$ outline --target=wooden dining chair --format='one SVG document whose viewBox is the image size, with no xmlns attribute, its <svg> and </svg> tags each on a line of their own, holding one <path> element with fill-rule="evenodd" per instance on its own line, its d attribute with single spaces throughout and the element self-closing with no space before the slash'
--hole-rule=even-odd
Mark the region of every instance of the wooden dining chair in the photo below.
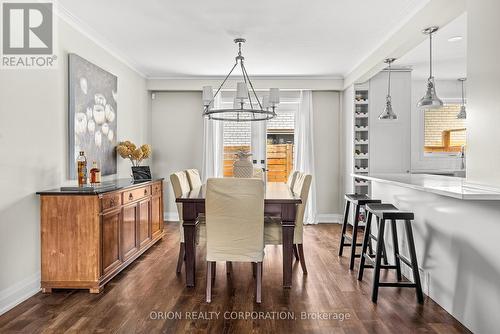
<svg viewBox="0 0 500 334">
<path fill-rule="evenodd" d="M 199 171 L 196 169 L 188 169 L 184 172 L 186 172 L 189 183 L 191 189 L 194 189 L 202 186 L 203 183 L 202 183 Z"/>
<path fill-rule="evenodd" d="M 256 265 L 256 302 L 261 304 L 262 296 L 262 263 L 264 255 L 264 183 L 258 179 L 234 178 L 213 178 L 207 180 L 206 201 L 206 234 L 207 250 L 206 254 L 207 268 L 206 301 L 210 304 L 212 297 L 212 287 L 215 281 L 216 261 L 225 261 L 229 268 L 233 262 L 250 262 Z"/>
<path fill-rule="evenodd" d="M 189 184 L 187 173 L 184 171 L 180 171 L 170 175 L 170 179 L 175 197 L 177 198 L 191 191 L 192 189 Z M 183 218 L 182 203 L 176 203 L 179 219 L 179 224 L 180 242 L 178 259 L 176 271 L 177 273 L 181 272 L 183 261 L 184 263 L 185 251 L 184 235 L 183 222 Z M 196 234 L 196 243 L 198 243 L 200 239 L 204 237 L 205 233 L 204 227 L 200 224 L 197 229 Z M 204 217 L 197 217 L 201 224 L 204 222 Z"/>
<path fill-rule="evenodd" d="M 297 207 L 293 242 L 294 246 L 293 250 L 296 259 L 300 261 L 301 267 L 304 274 L 307 274 L 307 270 L 303 248 L 303 224 L 305 211 L 312 180 L 312 176 L 298 172 L 296 176 L 293 188 L 294 194 L 299 195 L 301 199 L 301 203 Z M 278 218 L 271 217 L 267 217 L 264 228 L 264 239 L 266 245 L 277 245 L 282 244 L 282 230 L 281 223 Z"/>
</svg>

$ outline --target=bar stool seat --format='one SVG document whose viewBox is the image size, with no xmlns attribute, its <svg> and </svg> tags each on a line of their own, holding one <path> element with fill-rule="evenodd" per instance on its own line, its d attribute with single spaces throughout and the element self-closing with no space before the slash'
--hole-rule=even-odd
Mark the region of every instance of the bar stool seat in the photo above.
<svg viewBox="0 0 500 334">
<path fill-rule="evenodd" d="M 378 297 L 378 291 L 379 287 L 408 287 L 415 288 L 418 302 L 422 304 L 424 300 L 421 284 L 412 229 L 411 222 L 414 218 L 413 212 L 400 210 L 392 204 L 380 203 L 369 203 L 364 206 L 368 213 L 363 240 L 362 250 L 358 276 L 358 280 L 362 281 L 364 268 L 374 268 L 372 295 L 372 301 L 376 304 Z M 396 264 L 392 265 L 386 264 L 382 266 L 381 261 L 385 251 L 383 247 L 384 243 L 384 234 L 386 221 L 390 221 L 392 234 L 394 260 Z M 397 234 L 397 228 L 396 221 L 404 221 L 410 258 L 409 259 L 399 253 L 399 240 Z M 397 277 L 397 282 L 380 282 L 380 269 L 396 269 Z M 401 272 L 401 262 L 409 266 L 412 270 L 414 282 L 403 282 Z M 376 237 L 371 234 L 371 226 L 373 214 L 376 216 L 378 225 L 378 235 Z M 377 247 L 374 259 L 372 254 L 368 252 L 368 244 L 373 239 L 377 240 Z"/>
<path fill-rule="evenodd" d="M 354 270 L 355 259 L 361 257 L 361 254 L 356 254 L 356 246 L 362 246 L 362 243 L 357 243 L 357 234 L 360 227 L 359 222 L 360 224 L 359 218 L 360 208 L 370 203 L 381 203 L 381 200 L 372 199 L 365 194 L 345 194 L 345 198 L 346 202 L 344 216 L 340 241 L 339 252 L 339 256 L 343 256 L 343 248 L 347 246 L 351 246 L 350 270 Z M 349 219 L 349 212 L 351 203 L 354 205 L 355 211 L 352 234 L 350 235 L 346 232 Z M 370 242 L 370 253 L 372 253 L 371 244 Z M 346 239 L 349 243 L 346 243 Z"/>
<path fill-rule="evenodd" d="M 397 220 L 414 220 L 414 213 L 412 212 L 402 211 L 398 209 L 398 208 L 391 204 L 383 203 L 369 203 L 369 206 L 365 207 L 368 212 L 370 212 L 381 219 L 388 220 L 396 219 Z"/>
</svg>

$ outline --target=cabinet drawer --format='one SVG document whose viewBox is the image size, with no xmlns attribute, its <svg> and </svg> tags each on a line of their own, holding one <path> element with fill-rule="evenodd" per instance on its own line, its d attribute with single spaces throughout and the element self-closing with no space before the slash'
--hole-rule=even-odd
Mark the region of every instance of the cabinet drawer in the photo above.
<svg viewBox="0 0 500 334">
<path fill-rule="evenodd" d="M 161 194 L 162 190 L 162 184 L 161 182 L 157 182 L 152 185 L 152 195 L 154 195 Z"/>
<path fill-rule="evenodd" d="M 150 195 L 151 193 L 151 187 L 149 186 L 145 186 L 147 187 L 142 187 L 134 190 L 126 191 L 123 194 L 123 203 L 125 204 L 141 199 Z"/>
<path fill-rule="evenodd" d="M 101 210 L 104 211 L 118 207 L 121 205 L 121 197 L 119 193 L 116 193 L 112 194 L 108 194 L 104 195 L 101 199 Z"/>
</svg>

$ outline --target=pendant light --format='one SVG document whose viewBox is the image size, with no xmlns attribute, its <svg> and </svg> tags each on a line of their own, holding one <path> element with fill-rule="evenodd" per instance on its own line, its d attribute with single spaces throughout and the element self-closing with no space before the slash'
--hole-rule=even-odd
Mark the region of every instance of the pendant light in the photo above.
<svg viewBox="0 0 500 334">
<path fill-rule="evenodd" d="M 397 59 L 393 58 L 388 58 L 384 60 L 386 61 L 384 62 L 388 64 L 388 89 L 386 99 L 386 104 L 384 110 L 379 116 L 378 118 L 381 120 L 393 120 L 397 119 L 397 115 L 393 112 L 390 89 L 391 91 L 391 64 Z"/>
<path fill-rule="evenodd" d="M 422 31 L 424 34 L 429 35 L 429 41 L 430 49 L 429 47 L 430 57 L 430 62 L 429 64 L 430 68 L 430 72 L 429 77 L 427 83 L 427 89 L 423 98 L 418 102 L 417 107 L 424 109 L 428 109 L 439 108 L 443 106 L 443 102 L 440 100 L 436 94 L 435 88 L 435 84 L 433 75 L 432 70 L 432 35 L 440 28 L 436 26 L 431 27 L 427 28 Z"/>
<path fill-rule="evenodd" d="M 241 51 L 242 45 L 246 40 L 242 38 L 238 38 L 234 40 L 238 47 L 238 53 L 235 58 L 235 62 L 231 69 L 219 87 L 214 94 L 212 86 L 204 86 L 202 90 L 203 92 L 202 98 L 203 102 L 203 115 L 213 120 L 242 122 L 249 121 L 264 121 L 272 119 L 276 116 L 276 110 L 280 102 L 280 92 L 278 88 L 271 88 L 268 94 L 262 104 L 257 94 L 244 64 L 244 58 Z M 225 84 L 235 69 L 239 64 L 244 82 L 237 82 L 236 96 L 232 108 L 223 108 L 215 109 L 213 101 L 217 95 L 219 95 Z"/>
<path fill-rule="evenodd" d="M 457 80 L 461 82 L 462 104 L 461 102 L 460 112 L 457 115 L 457 119 L 466 119 L 466 114 L 467 116 L 465 103 L 464 84 L 467 78 L 460 78 Z"/>
</svg>

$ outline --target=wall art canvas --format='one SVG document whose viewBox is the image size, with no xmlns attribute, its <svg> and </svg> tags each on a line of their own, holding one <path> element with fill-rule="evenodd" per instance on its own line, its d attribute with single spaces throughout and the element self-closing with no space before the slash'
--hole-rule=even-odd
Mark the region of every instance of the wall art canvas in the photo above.
<svg viewBox="0 0 500 334">
<path fill-rule="evenodd" d="M 101 170 L 102 175 L 117 174 L 117 159 L 115 150 L 117 134 L 117 77 L 75 54 L 69 54 L 69 165 L 69 173 L 70 179 L 76 179 L 76 160 L 80 151 L 84 151 L 87 158 L 88 169 L 90 170 L 93 161 L 96 161 Z"/>
</svg>

